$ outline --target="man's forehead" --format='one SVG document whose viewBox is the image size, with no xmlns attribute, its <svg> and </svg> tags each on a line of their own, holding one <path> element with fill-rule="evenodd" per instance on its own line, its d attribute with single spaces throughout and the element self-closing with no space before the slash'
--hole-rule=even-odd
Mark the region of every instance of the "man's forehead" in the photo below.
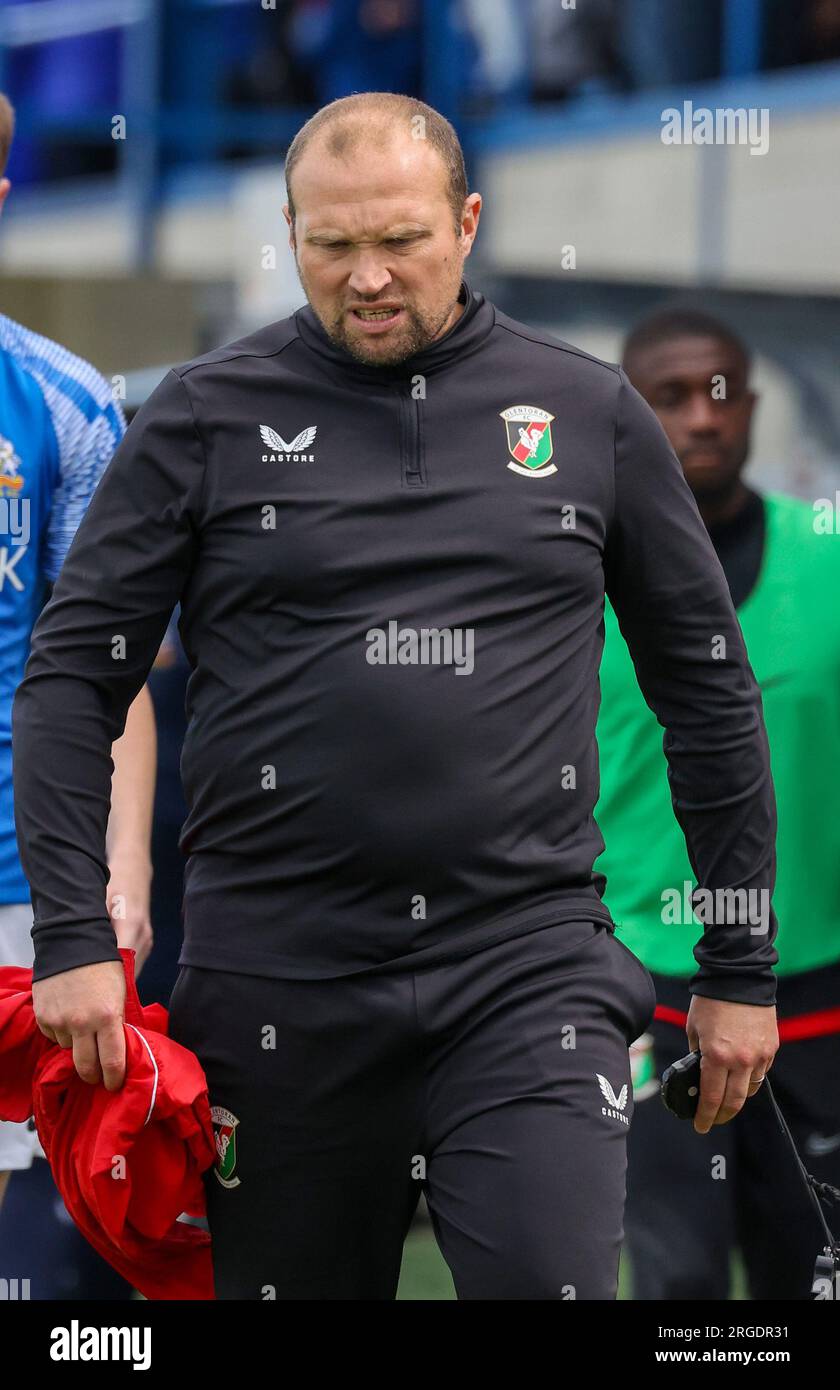
<svg viewBox="0 0 840 1390">
<path fill-rule="evenodd" d="M 392 140 L 385 148 L 367 149 L 363 142 L 345 156 L 331 156 L 320 142 L 305 152 L 296 168 L 294 178 L 295 212 L 308 223 L 326 218 L 370 216 L 411 218 L 430 217 L 439 203 L 447 200 L 444 164 L 426 141 Z"/>
<path fill-rule="evenodd" d="M 744 363 L 734 346 L 725 340 L 710 336 L 685 335 L 645 346 L 638 353 L 637 370 L 640 375 L 653 380 L 705 379 L 717 373 L 744 376 Z"/>
</svg>

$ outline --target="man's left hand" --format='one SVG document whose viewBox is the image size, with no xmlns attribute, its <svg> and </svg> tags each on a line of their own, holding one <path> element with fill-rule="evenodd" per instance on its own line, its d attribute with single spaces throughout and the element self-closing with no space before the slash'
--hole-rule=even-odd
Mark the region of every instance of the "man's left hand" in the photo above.
<svg viewBox="0 0 840 1390">
<path fill-rule="evenodd" d="M 713 1125 L 726 1123 L 738 1113 L 747 1099 L 755 1095 L 772 1063 L 779 1045 L 775 1008 L 730 1002 L 694 995 L 689 1008 L 686 1030 L 691 1051 L 698 1050 L 702 1053 L 700 1098 L 693 1126 L 698 1133 L 707 1133 Z"/>
</svg>

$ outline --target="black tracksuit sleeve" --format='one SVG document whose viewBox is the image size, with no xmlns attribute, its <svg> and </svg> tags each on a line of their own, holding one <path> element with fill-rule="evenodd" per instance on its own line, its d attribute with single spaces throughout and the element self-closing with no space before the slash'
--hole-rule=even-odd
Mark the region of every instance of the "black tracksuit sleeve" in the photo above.
<svg viewBox="0 0 840 1390">
<path fill-rule="evenodd" d="M 107 868 L 105 849 L 113 765 L 110 748 L 124 731 L 127 712 L 145 680 L 193 563 L 204 469 L 202 453 L 184 383 L 171 371 L 139 412 L 99 482 L 69 550 L 51 598 L 34 626 L 30 655 L 12 707 L 14 803 L 19 855 L 33 894 L 34 981 L 78 966 L 119 958 L 106 904 Z"/>
<path fill-rule="evenodd" d="M 679 464 L 656 417 L 622 371 L 616 424 L 614 509 L 605 551 L 606 587 L 631 654 L 642 693 L 664 729 L 664 749 L 674 810 L 684 834 L 698 889 L 746 889 L 739 902 L 754 905 L 749 915 L 726 907 L 722 895 L 701 917 L 705 929 L 694 950 L 700 968 L 690 984 L 693 993 L 731 1001 L 769 1005 L 775 1001 L 775 918 L 769 905 L 775 878 L 776 809 L 760 695 L 747 655 L 726 579 Z M 757 930 L 759 913 L 765 910 L 764 930 Z M 683 888 L 662 884 L 662 890 Z"/>
</svg>

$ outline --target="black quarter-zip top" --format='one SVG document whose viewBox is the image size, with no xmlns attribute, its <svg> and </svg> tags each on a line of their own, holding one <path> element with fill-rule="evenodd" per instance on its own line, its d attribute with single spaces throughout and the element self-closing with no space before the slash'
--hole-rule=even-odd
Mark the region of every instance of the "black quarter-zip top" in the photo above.
<svg viewBox="0 0 840 1390">
<path fill-rule="evenodd" d="M 15 803 L 21 859 L 32 890 L 37 978 L 117 955 L 105 904 L 111 747 L 151 666 L 174 606 L 191 671 L 181 772 L 187 802 L 183 964 L 287 978 L 323 978 L 436 963 L 545 926 L 588 918 L 612 927 L 605 881 L 592 867 L 604 846 L 592 813 L 598 797 L 597 719 L 605 592 L 612 600 L 644 693 L 664 728 L 672 799 L 701 888 L 773 890 L 775 809 L 761 705 L 723 573 L 678 463 L 655 417 L 619 368 L 515 321 L 463 283 L 461 315 L 444 335 L 394 368 L 364 365 L 331 341 L 311 307 L 171 371 L 139 412 L 96 490 L 34 636 L 13 712 Z M 747 923 L 707 923 L 697 948 L 696 992 L 745 1002 L 772 1003 L 775 919 L 762 936 Z"/>
</svg>

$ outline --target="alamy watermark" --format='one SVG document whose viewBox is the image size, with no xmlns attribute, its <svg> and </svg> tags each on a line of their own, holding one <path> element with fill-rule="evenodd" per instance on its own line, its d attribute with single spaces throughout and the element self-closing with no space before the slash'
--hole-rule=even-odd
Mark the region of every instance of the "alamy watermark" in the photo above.
<svg viewBox="0 0 840 1390">
<path fill-rule="evenodd" d="M 55 1326 L 51 1333 L 50 1359 L 54 1361 L 127 1361 L 132 1363 L 135 1370 L 147 1370 L 151 1364 L 151 1328 L 135 1326 L 96 1326 L 84 1324 L 74 1318 L 67 1326 Z"/>
<path fill-rule="evenodd" d="M 0 495 L 0 591 L 4 588 L 7 582 L 20 593 L 26 587 L 17 573 L 17 566 L 26 552 L 31 536 L 30 499 Z M 3 537 L 9 537 L 9 544 L 3 544 Z"/>
<path fill-rule="evenodd" d="M 813 529 L 816 534 L 840 534 L 840 490 L 836 490 L 834 498 L 817 498 L 812 505 L 814 513 Z"/>
<path fill-rule="evenodd" d="M 659 135 L 663 144 L 674 145 L 749 145 L 750 156 L 765 155 L 769 148 L 769 108 L 694 107 L 691 100 L 683 101 L 682 109 L 675 107 L 665 108 L 661 114 L 662 129 Z"/>
<path fill-rule="evenodd" d="M 0 494 L 0 536 L 8 536 L 14 544 L 25 547 L 29 543 L 31 536 L 31 503 L 29 498 L 6 497 Z"/>
<path fill-rule="evenodd" d="M 367 647 L 366 659 L 369 664 L 410 665 L 453 665 L 457 676 L 471 674 L 474 669 L 474 628 L 403 628 L 397 620 L 389 620 L 387 628 L 371 628 L 366 634 Z"/>
<path fill-rule="evenodd" d="M 662 904 L 661 921 L 667 925 L 688 925 L 694 923 L 719 926 L 723 925 L 750 926 L 751 935 L 767 934 L 770 926 L 770 894 L 768 889 L 724 888 L 713 889 L 695 887 L 690 881 L 684 881 L 681 886 L 663 889 L 660 896 Z"/>
</svg>

